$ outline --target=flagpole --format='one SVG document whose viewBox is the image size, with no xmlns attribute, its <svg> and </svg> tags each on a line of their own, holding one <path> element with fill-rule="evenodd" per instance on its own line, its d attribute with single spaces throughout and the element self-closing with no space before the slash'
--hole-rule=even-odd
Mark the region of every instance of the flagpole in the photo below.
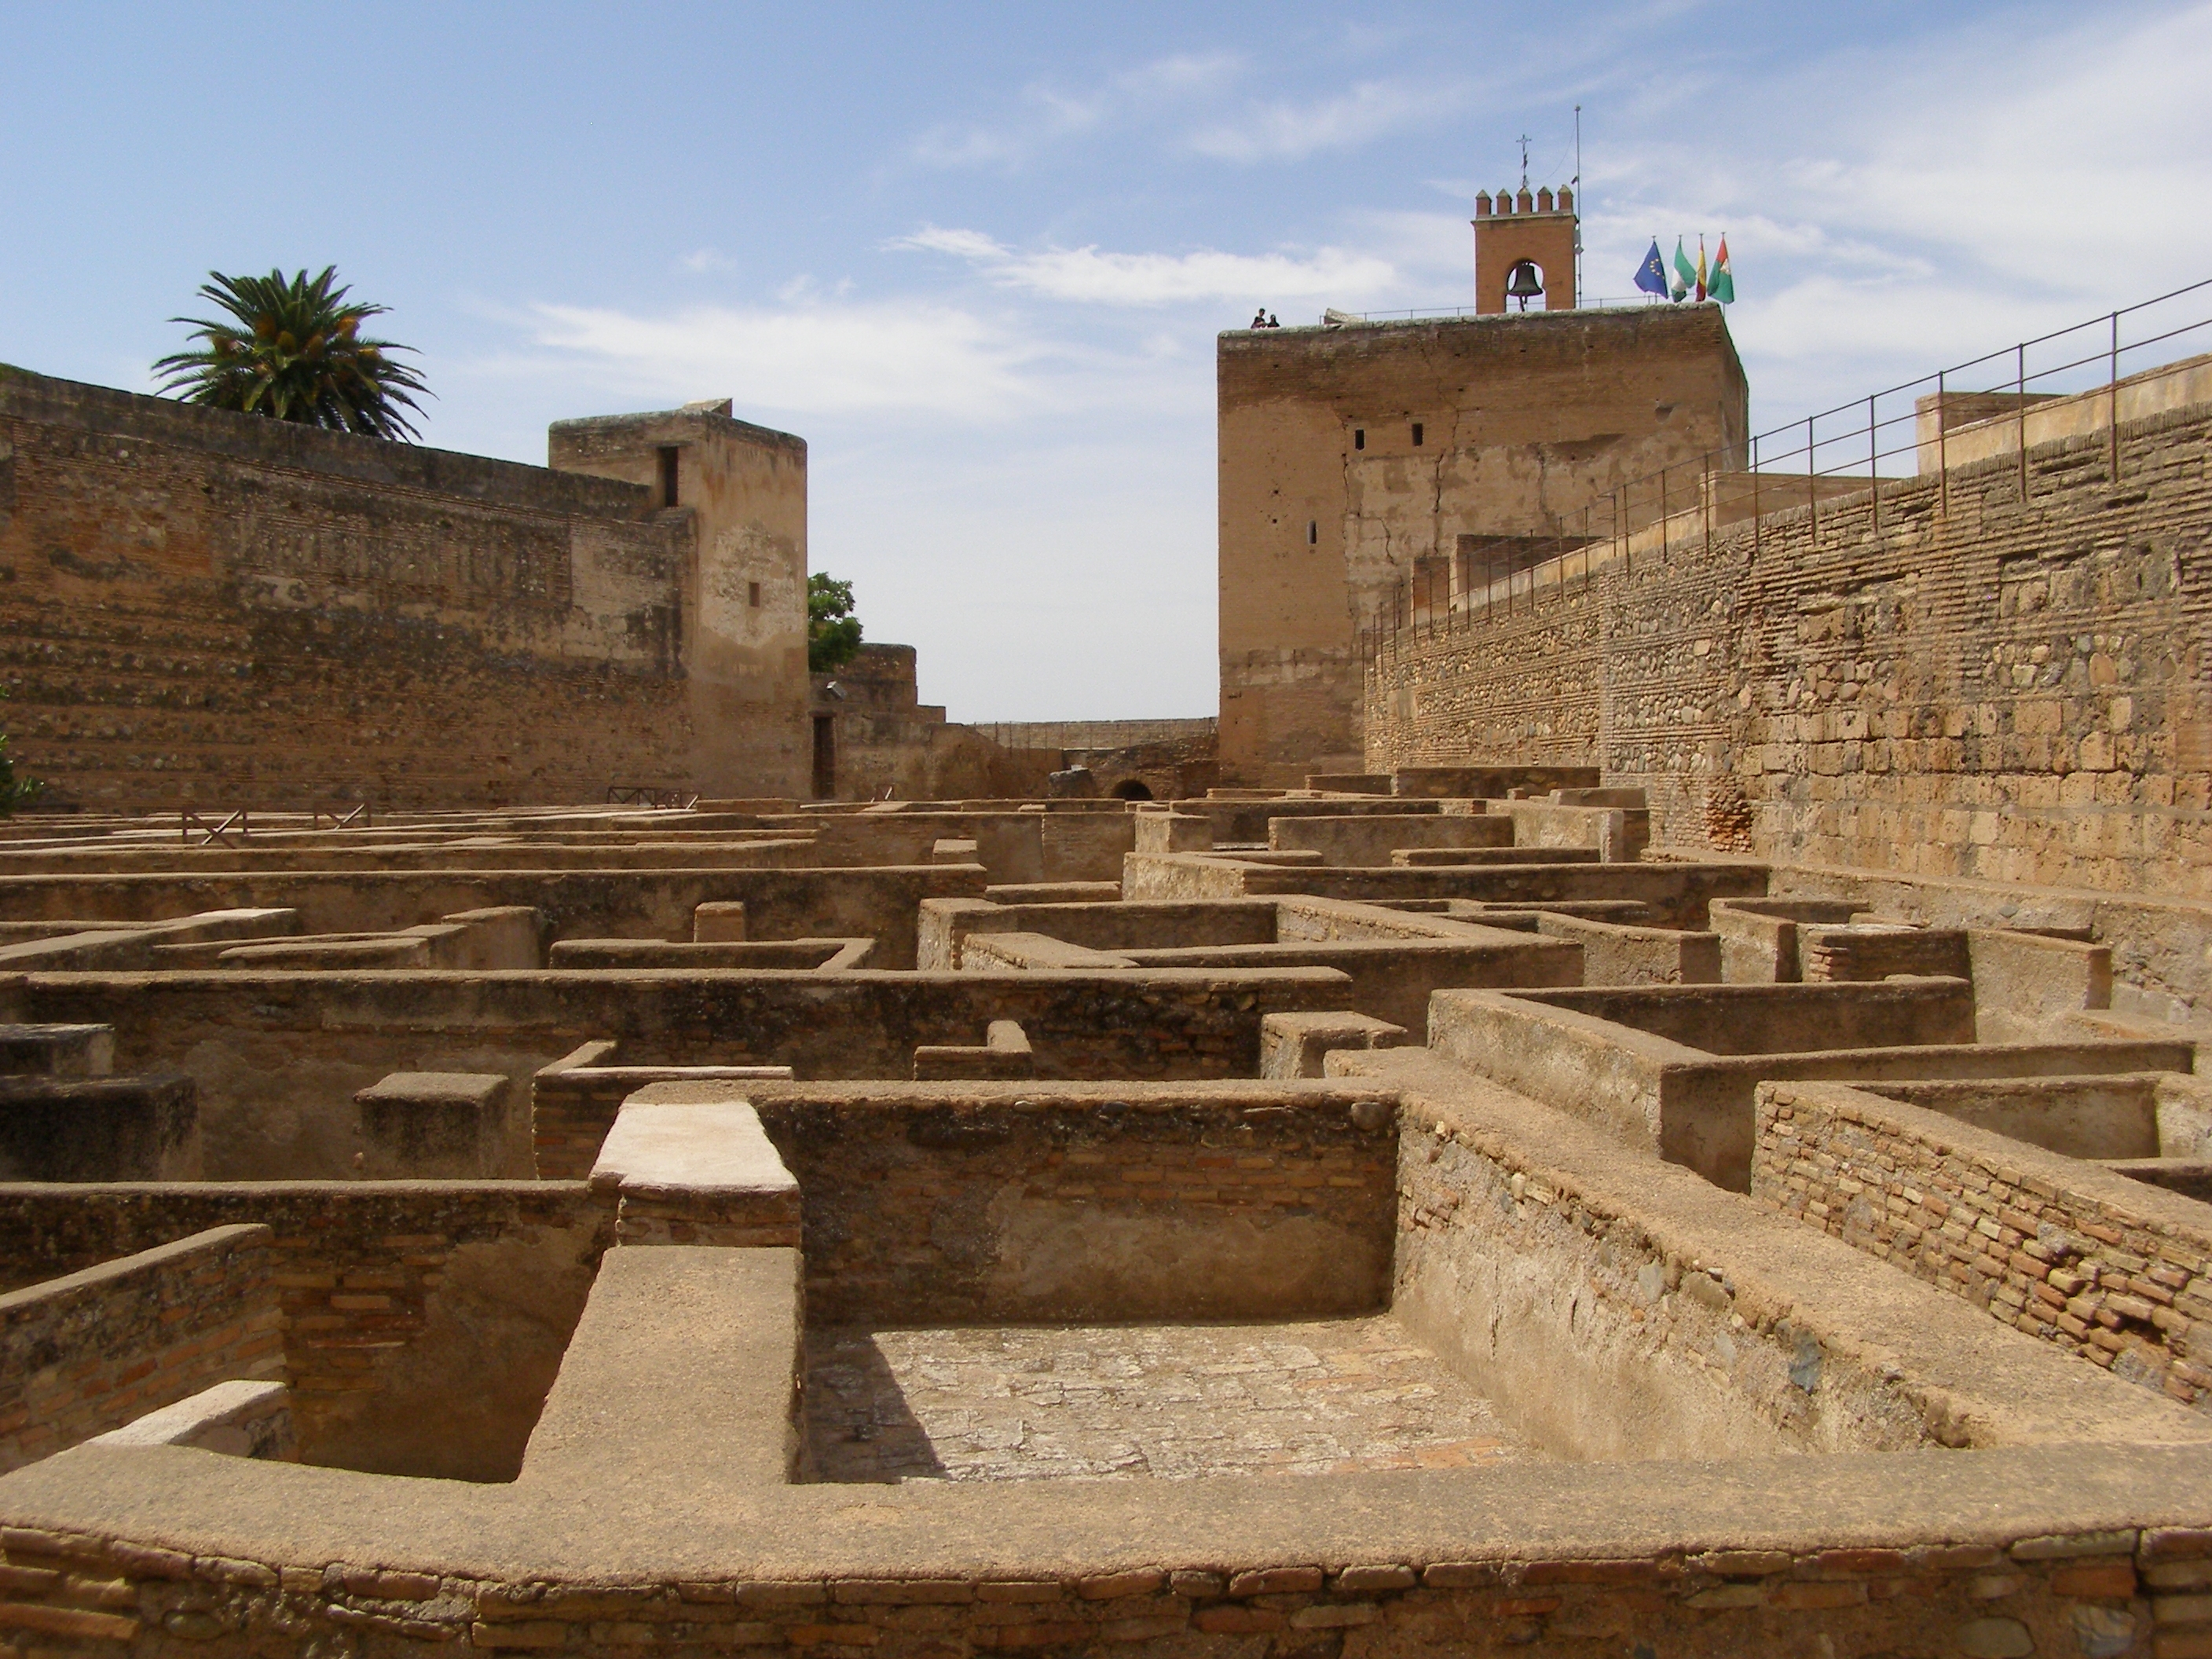
<svg viewBox="0 0 2212 1659">
<path fill-rule="evenodd" d="M 1581 106 L 1578 102 L 1574 107 L 1575 155 L 1575 175 L 1573 184 L 1577 197 L 1575 224 L 1575 291 L 1576 305 L 1579 309 L 1584 300 L 1583 263 L 1583 243 L 1580 223 L 1581 198 L 1584 189 L 1580 177 L 1583 163 L 1581 127 Z"/>
</svg>

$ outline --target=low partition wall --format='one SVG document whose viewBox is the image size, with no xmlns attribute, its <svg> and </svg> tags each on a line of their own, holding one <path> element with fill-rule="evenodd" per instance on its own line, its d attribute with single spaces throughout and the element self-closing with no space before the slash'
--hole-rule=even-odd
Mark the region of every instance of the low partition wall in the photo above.
<svg viewBox="0 0 2212 1659">
<path fill-rule="evenodd" d="M 21 1466 L 118 1427 L 222 1381 L 275 1377 L 284 1365 L 270 1229 L 265 1225 L 236 1224 L 212 1228 L 0 1295 L 0 1473 Z M 10 1255 L 9 1265 L 20 1272 L 23 1258 Z"/>
<path fill-rule="evenodd" d="M 379 1482 L 339 1472 L 158 1449 L 82 1448 L 0 1480 L 6 1565 L 0 1620 L 49 1650 L 128 1644 L 134 1651 L 300 1659 L 356 1650 L 400 1659 L 500 1649 L 580 1654 L 821 1650 L 918 1659 L 978 1650 L 1091 1656 L 1167 1651 L 1196 1659 L 1379 1653 L 1772 1659 L 1774 1655 L 2149 1655 L 2187 1656 L 2212 1639 L 2212 1540 L 2200 1500 L 2212 1449 L 2090 1446 L 1723 1465 L 1527 1466 L 1318 1480 L 798 1485 L 700 1499 L 696 1484 L 557 1479 L 503 1489 Z"/>
<path fill-rule="evenodd" d="M 2212 1206 L 1928 1110 L 1840 1085 L 1770 1083 L 1759 1087 L 1753 1197 L 1961 1297 L 2002 1322 L 2212 1415 Z"/>
<path fill-rule="evenodd" d="M 223 1179 L 339 1178 L 351 1170 L 352 1094 L 396 1071 L 505 1073 L 516 1101 L 528 1097 L 536 1073 L 591 1039 L 618 1039 L 630 1064 L 790 1064 L 801 1078 L 910 1077 L 917 1046 L 974 1043 L 994 1019 L 1016 1019 L 1030 1038 L 1040 1077 L 1256 1078 L 1261 1023 L 1268 1012 L 1342 1008 L 1346 977 L 1327 968 L 993 975 L 817 974 L 801 971 L 652 970 L 278 975 L 247 973 L 31 976 L 19 984 L 23 1018 L 112 1024 L 118 1069 L 173 1065 L 196 1079 L 207 1171 Z M 507 1170 L 520 1176 L 533 1169 L 529 1125 L 511 1113 Z"/>
<path fill-rule="evenodd" d="M 897 969 L 914 963 L 915 908 L 925 897 L 983 896 L 986 881 L 980 866 L 921 866 L 833 869 L 627 869 L 395 872 L 371 871 L 183 875 L 37 876 L 0 878 L 0 921 L 57 917 L 152 921 L 218 909 L 262 907 L 295 909 L 305 933 L 396 931 L 465 911 L 530 905 L 544 915 L 550 938 L 599 937 L 687 940 L 693 937 L 693 913 L 701 902 L 741 901 L 753 939 L 872 936 L 878 942 L 873 966 Z"/>
<path fill-rule="evenodd" d="M 1976 939 L 1974 968 L 1984 1006 L 2010 1004 L 2018 1014 L 2043 1019 L 2087 1006 L 2108 1006 L 2123 1013 L 2198 1024 L 2212 1019 L 2212 901 L 1936 877 L 1920 877 L 1802 865 L 1776 865 L 1776 891 L 1805 898 L 1831 900 L 1851 908 L 1909 919 L 1936 927 L 2010 931 L 2014 947 L 1998 957 Z M 2060 972 L 2061 964 L 2047 958 L 2020 960 L 2016 944 L 2025 930 L 2055 929 L 2107 950 L 2101 961 L 2089 955 Z"/>
<path fill-rule="evenodd" d="M 1754 1090 L 1766 1079 L 1872 1081 L 2041 1076 L 2189 1069 L 2194 1052 L 2190 1042 L 2085 1039 L 2061 1044 L 1987 1044 L 1935 1040 L 1972 1019 L 1963 981 L 1925 979 L 1873 985 L 1601 988 L 1560 992 L 1438 991 L 1431 1001 L 1430 1038 L 1438 1054 L 1468 1070 L 1604 1127 L 1629 1145 L 1654 1152 L 1735 1191 L 1747 1191 L 1755 1132 Z M 1740 1048 L 1764 1042 L 1864 1042 L 1885 1046 L 1816 1048 L 1796 1052 L 1717 1054 L 1687 1044 L 1674 1033 Z M 1694 1018 L 1702 1005 L 1712 1017 L 1702 1027 Z"/>
<path fill-rule="evenodd" d="M 918 965 L 926 971 L 950 971 L 961 968 L 964 941 L 975 933 L 1018 932 L 1040 933 L 1092 950 L 1110 952 L 1139 948 L 1160 948 L 1198 942 L 1228 945 L 1273 943 L 1277 937 L 1276 905 L 1267 900 L 1210 902 L 1000 903 L 957 898 L 927 900 L 921 907 L 918 926 Z"/>
<path fill-rule="evenodd" d="M 1702 929 L 1712 898 L 1763 896 L 1768 889 L 1765 866 L 1748 864 L 1542 863 L 1431 868 L 1368 869 L 1280 868 L 1230 858 L 1194 854 L 1132 854 L 1124 865 L 1124 895 L 1130 899 L 1218 899 L 1297 894 L 1358 901 L 1455 898 L 1540 907 L 1545 901 L 1633 900 L 1647 904 L 1653 921 L 1667 927 Z"/>
<path fill-rule="evenodd" d="M 1359 1085 L 1253 1081 L 1216 1085 L 942 1083 L 750 1085 L 744 1089 L 802 1194 L 808 1317 L 830 1323 L 930 1324 L 1313 1318 L 1375 1312 L 1387 1303 L 1394 1230 L 1395 1176 L 1389 1095 Z M 643 1097 L 657 1103 L 726 1099 L 727 1087 L 659 1085 Z"/>
<path fill-rule="evenodd" d="M 582 1306 L 600 1253 L 612 1240 L 613 1213 L 583 1183 L 183 1183 L 172 1185 L 0 1186 L 0 1261 L 16 1282 L 30 1284 L 175 1243 L 210 1228 L 257 1222 L 263 1267 L 283 1314 L 282 1356 L 303 1459 L 360 1469 L 472 1480 L 510 1480 Z M 220 1299 L 194 1314 L 215 1328 L 235 1313 Z"/>
<path fill-rule="evenodd" d="M 1559 1112 L 1455 1071 L 1419 1049 L 1332 1055 L 1332 1075 L 1399 1086 L 1401 1230 L 1393 1308 L 1414 1332 L 1491 1398 L 1516 1431 L 1560 1456 L 1613 1459 L 1754 1457 L 2106 1439 L 2212 1439 L 2212 1426 L 2172 1403 L 2119 1386 L 2027 1339 L 2000 1332 L 1953 1300 L 1654 1159 L 1626 1158 L 1601 1134 Z"/>
</svg>

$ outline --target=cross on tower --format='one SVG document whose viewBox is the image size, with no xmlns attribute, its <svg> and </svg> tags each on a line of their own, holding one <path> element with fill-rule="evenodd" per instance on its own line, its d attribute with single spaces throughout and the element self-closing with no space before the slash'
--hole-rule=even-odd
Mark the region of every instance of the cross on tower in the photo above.
<svg viewBox="0 0 2212 1659">
<path fill-rule="evenodd" d="M 1528 147 L 1531 141 L 1528 135 L 1522 135 L 1518 140 L 1522 151 L 1522 175 L 1521 188 L 1524 191 L 1528 188 Z"/>
</svg>

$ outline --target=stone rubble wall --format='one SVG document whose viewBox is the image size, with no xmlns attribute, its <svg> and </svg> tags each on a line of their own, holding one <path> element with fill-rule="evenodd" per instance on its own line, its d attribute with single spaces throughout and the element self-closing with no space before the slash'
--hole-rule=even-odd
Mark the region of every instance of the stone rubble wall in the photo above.
<svg viewBox="0 0 2212 1659">
<path fill-rule="evenodd" d="M 1929 1111 L 1840 1085 L 1768 1084 L 1759 1087 L 1752 1197 L 1960 1297 L 2007 1325 L 2069 1351 L 2116 1375 L 2212 1414 L 2212 1207 Z"/>
<path fill-rule="evenodd" d="M 20 1525 L 1 1533 L 0 1626 L 40 1652 L 295 1656 L 366 1652 L 395 1659 L 474 1650 L 711 1656 L 738 1650 L 948 1659 L 978 1652 L 1100 1655 L 1167 1651 L 1199 1659 L 1321 1659 L 1434 1650 L 1545 1659 L 1617 1650 L 1656 1659 L 1769 1659 L 1780 1653 L 1934 1651 L 1969 1656 L 2147 1655 L 2189 1659 L 2212 1650 L 2212 1530 L 2133 1528 L 1980 1543 L 1671 1550 L 1630 1556 L 1361 1562 L 1268 1562 L 1024 1577 L 834 1577 L 768 1581 L 709 1576 L 650 1581 L 507 1579 L 396 1565 L 215 1555 Z"/>
<path fill-rule="evenodd" d="M 2116 487 L 2105 434 L 2033 448 L 2024 502 L 2018 460 L 2001 458 L 1936 477 L 1882 480 L 1878 508 L 1865 494 L 1808 509 L 1776 500 L 1762 519 L 1674 541 L 1665 552 L 1569 569 L 1565 591 L 1548 580 L 1531 608 L 1400 634 L 1370 667 L 1365 693 L 1369 769 L 1470 758 L 1601 763 L 1607 781 L 1647 789 L 1659 845 L 1902 873 L 2212 897 L 2212 692 L 2203 643 L 2212 623 L 2212 567 L 2203 550 L 2212 495 L 2203 461 L 2212 406 L 2199 405 L 2124 427 Z"/>
<path fill-rule="evenodd" d="M 284 1364 L 270 1229 L 265 1225 L 236 1224 L 214 1228 L 0 1296 L 0 1474 L 117 1428 L 221 1381 L 272 1377 Z"/>
</svg>

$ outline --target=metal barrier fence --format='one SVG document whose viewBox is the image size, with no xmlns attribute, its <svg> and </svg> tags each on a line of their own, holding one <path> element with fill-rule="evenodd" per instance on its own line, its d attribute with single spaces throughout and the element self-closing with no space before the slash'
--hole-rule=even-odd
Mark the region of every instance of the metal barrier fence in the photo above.
<svg viewBox="0 0 2212 1659">
<path fill-rule="evenodd" d="M 1936 478 L 1939 513 L 1948 513 L 1948 472 L 1954 465 L 2016 452 L 2021 500 L 2029 496 L 2029 424 L 2036 409 L 2087 394 L 2088 429 L 2109 432 L 2108 465 L 2113 483 L 2120 482 L 2122 400 L 2138 387 L 2137 408 L 2154 407 L 2170 378 L 2203 373 L 2212 398 L 2212 366 L 2181 357 L 2146 370 L 2124 370 L 2127 361 L 2212 326 L 2212 277 L 1875 392 L 1626 481 L 1535 535 L 1462 538 L 1462 550 L 1418 562 L 1361 636 L 1363 662 L 1370 665 L 1403 633 L 1437 632 L 1534 605 L 1540 591 L 1565 592 L 1577 563 L 1585 586 L 1595 566 L 1616 562 L 1631 570 L 1638 554 L 1654 550 L 1662 565 L 1677 539 L 1693 539 L 1709 551 L 1716 528 L 1759 519 L 1762 514 L 1804 508 L 1815 534 L 1823 503 L 1865 499 L 1879 532 L 1884 478 Z M 1903 455 L 1912 458 L 1910 471 L 1884 470 Z"/>
</svg>

